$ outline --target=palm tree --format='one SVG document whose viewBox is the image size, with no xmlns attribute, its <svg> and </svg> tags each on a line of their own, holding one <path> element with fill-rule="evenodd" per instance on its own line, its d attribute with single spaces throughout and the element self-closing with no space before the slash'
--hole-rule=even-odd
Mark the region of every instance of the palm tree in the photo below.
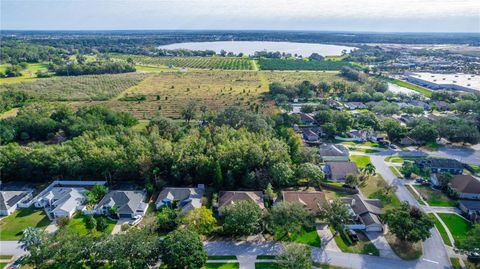
<svg viewBox="0 0 480 269">
<path fill-rule="evenodd" d="M 32 247 L 40 245 L 42 240 L 41 239 L 42 232 L 40 229 L 32 227 L 28 227 L 23 233 L 22 238 L 18 241 L 21 243 L 22 249 L 27 250 L 28 250 Z"/>
<path fill-rule="evenodd" d="M 376 167 L 372 164 L 370 163 L 369 162 L 363 170 L 367 173 L 371 175 L 375 175 L 376 173 Z"/>
</svg>

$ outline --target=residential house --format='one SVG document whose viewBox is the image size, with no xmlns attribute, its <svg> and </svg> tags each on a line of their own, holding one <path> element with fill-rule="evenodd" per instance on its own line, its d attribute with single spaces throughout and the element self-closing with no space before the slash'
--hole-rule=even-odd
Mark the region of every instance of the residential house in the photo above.
<svg viewBox="0 0 480 269">
<path fill-rule="evenodd" d="M 96 214 L 105 215 L 116 214 L 117 218 L 121 218 L 138 219 L 144 216 L 146 212 L 148 207 L 148 203 L 146 203 L 146 191 L 124 190 L 113 190 L 106 194 L 103 198 L 95 207 Z"/>
<path fill-rule="evenodd" d="M 344 181 L 347 175 L 358 175 L 359 171 L 357 166 L 355 162 L 347 161 L 344 161 L 340 162 L 326 162 L 326 164 L 323 168 L 326 177 L 332 180 L 337 181 Z"/>
<path fill-rule="evenodd" d="M 459 207 L 462 212 L 468 219 L 474 223 L 480 223 L 480 201 L 470 200 L 459 200 Z"/>
<path fill-rule="evenodd" d="M 202 198 L 204 194 L 205 190 L 204 184 L 200 184 L 195 188 L 186 188 L 168 187 L 163 189 L 160 193 L 155 203 L 157 210 L 162 207 L 167 206 L 169 207 L 180 208 L 183 214 L 187 214 L 191 210 L 202 207 Z"/>
<path fill-rule="evenodd" d="M 464 169 L 463 164 L 458 161 L 454 159 L 431 158 L 420 158 L 415 160 L 415 164 L 421 168 L 422 169 L 430 169 L 432 173 L 438 173 L 447 172 L 451 174 L 462 174 Z"/>
<path fill-rule="evenodd" d="M 54 187 L 46 191 L 41 196 L 36 198 L 35 207 L 40 208 L 45 208 L 46 212 L 51 218 L 66 217 L 72 217 L 74 213 L 78 210 L 83 210 L 84 208 L 83 204 L 86 199 L 85 193 L 87 190 L 82 187 Z"/>
<path fill-rule="evenodd" d="M 367 107 L 364 103 L 360 102 L 348 102 L 344 104 L 345 107 L 350 110 L 361 109 L 366 109 Z"/>
<path fill-rule="evenodd" d="M 312 213 L 316 215 L 319 213 L 321 205 L 326 202 L 325 194 L 321 191 L 282 191 L 283 202 L 294 203 L 298 203 L 302 204 L 305 208 L 309 209 Z"/>
<path fill-rule="evenodd" d="M 357 229 L 364 230 L 367 232 L 383 232 L 383 225 L 380 220 L 379 216 L 382 212 L 383 205 L 380 200 L 376 199 L 364 199 L 358 194 L 351 197 L 341 199 L 347 206 L 348 204 L 350 214 L 351 214 L 353 223 L 348 225 L 350 229 Z"/>
<path fill-rule="evenodd" d="M 312 126 L 304 127 L 306 126 L 297 126 L 296 129 L 294 125 L 294 130 L 302 135 L 302 139 L 306 142 L 318 142 L 323 134 L 322 130 L 320 127 Z"/>
<path fill-rule="evenodd" d="M 452 178 L 449 184 L 449 189 L 454 192 L 458 193 L 460 199 L 465 199 L 480 200 L 480 180 L 477 178 L 470 175 L 457 175 Z"/>
<path fill-rule="evenodd" d="M 258 205 L 262 210 L 265 209 L 264 200 L 262 191 L 221 191 L 219 194 L 217 208 L 220 214 L 225 207 L 232 205 L 241 201 L 250 201 Z"/>
<path fill-rule="evenodd" d="M 331 99 L 327 99 L 326 102 L 327 105 L 332 108 L 338 110 L 342 110 L 344 106 L 343 105 L 343 104 L 335 100 Z"/>
<path fill-rule="evenodd" d="M 10 191 L 6 190 L 4 191 L 0 191 L 0 216 L 7 216 L 13 213 L 17 208 L 19 203 L 23 202 L 32 198 L 32 191 Z"/>
<path fill-rule="evenodd" d="M 349 153 L 348 149 L 344 145 L 338 144 L 321 144 L 319 148 L 320 156 L 324 162 L 343 161 L 348 161 L 349 159 Z"/>
<path fill-rule="evenodd" d="M 314 118 L 311 114 L 304 113 L 300 112 L 302 113 L 299 113 L 300 118 L 300 122 L 304 125 L 313 125 L 315 123 L 315 119 Z"/>
</svg>

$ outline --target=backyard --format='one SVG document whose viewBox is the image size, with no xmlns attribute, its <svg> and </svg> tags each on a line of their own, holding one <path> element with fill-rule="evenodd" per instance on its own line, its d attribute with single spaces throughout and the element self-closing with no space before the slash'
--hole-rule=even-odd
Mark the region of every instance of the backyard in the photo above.
<svg viewBox="0 0 480 269">
<path fill-rule="evenodd" d="M 30 208 L 18 209 L 12 214 L 0 220 L 0 240 L 19 240 L 22 236 L 23 231 L 29 227 L 34 227 L 42 229 L 49 225 L 51 221 L 50 221 L 43 210 L 38 210 L 33 207 L 28 207 Z"/>
<path fill-rule="evenodd" d="M 446 194 L 439 190 L 434 189 L 429 186 L 417 185 L 413 186 L 420 194 L 425 201 L 431 206 L 453 207 L 457 205 L 456 201 L 448 197 Z"/>
</svg>

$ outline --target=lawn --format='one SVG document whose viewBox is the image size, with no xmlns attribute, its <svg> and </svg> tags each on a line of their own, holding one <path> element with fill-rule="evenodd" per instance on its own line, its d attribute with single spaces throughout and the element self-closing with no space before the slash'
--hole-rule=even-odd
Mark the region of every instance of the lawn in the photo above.
<svg viewBox="0 0 480 269">
<path fill-rule="evenodd" d="M 44 63 L 29 63 L 28 65 L 27 63 L 27 68 L 21 71 L 22 75 L 18 77 L 0 78 L 0 84 L 15 83 L 21 82 L 27 80 L 33 80 L 37 79 L 36 74 L 39 71 L 47 71 L 48 69 L 48 65 Z M 6 64 L 2 64 L 4 65 L 0 65 L 0 72 L 4 72 L 5 70 L 8 65 Z"/>
<path fill-rule="evenodd" d="M 428 89 L 424 88 L 408 82 L 396 79 L 382 77 L 381 79 L 405 88 L 418 92 L 426 96 L 427 97 L 431 97 L 432 95 L 432 91 Z"/>
<path fill-rule="evenodd" d="M 457 202 L 454 200 L 449 198 L 446 194 L 439 190 L 432 189 L 430 186 L 416 185 L 415 188 L 420 194 L 425 201 L 431 206 L 453 207 L 457 206 Z"/>
<path fill-rule="evenodd" d="M 418 195 L 414 190 L 412 185 L 408 184 L 405 185 L 407 189 L 411 194 L 417 201 L 420 205 L 426 205 L 424 201 L 422 200 L 421 199 Z"/>
<path fill-rule="evenodd" d="M 0 268 L 4 268 L 7 264 L 7 263 L 0 262 Z"/>
<path fill-rule="evenodd" d="M 303 229 L 298 233 L 290 235 L 290 237 L 285 236 L 278 240 L 300 243 L 316 247 L 320 247 L 321 243 L 320 239 L 317 232 L 315 228 L 311 230 L 306 231 L 308 230 Z"/>
<path fill-rule="evenodd" d="M 381 152 L 379 150 L 373 149 L 369 149 L 353 147 L 349 147 L 347 148 L 351 151 L 361 152 L 369 154 Z"/>
<path fill-rule="evenodd" d="M 461 239 L 465 238 L 467 232 L 471 229 L 472 225 L 471 223 L 460 216 L 456 214 L 444 213 L 437 213 L 440 218 L 441 218 L 448 228 L 453 237 L 455 241 L 461 240 Z"/>
<path fill-rule="evenodd" d="M 239 263 L 205 263 L 207 264 L 200 269 L 238 269 L 239 267 Z"/>
<path fill-rule="evenodd" d="M 17 210 L 12 214 L 0 220 L 0 240 L 18 240 L 21 238 L 23 231 L 29 227 L 34 227 L 42 229 L 49 225 L 51 221 L 48 218 L 43 210 L 37 210 L 32 207 L 26 208 Z"/>
<path fill-rule="evenodd" d="M 462 269 L 462 267 L 460 263 L 459 258 L 453 257 L 449 259 L 451 260 L 450 261 L 453 269 Z"/>
<path fill-rule="evenodd" d="M 386 181 L 378 174 L 370 177 L 367 181 L 365 186 L 360 187 L 363 194 L 367 197 L 371 199 L 378 199 L 382 201 L 385 210 L 395 207 L 400 205 L 400 202 L 393 190 L 388 190 Z"/>
<path fill-rule="evenodd" d="M 338 140 L 335 142 L 346 145 L 359 146 L 373 147 L 380 148 L 385 148 L 384 146 L 379 144 L 380 143 L 376 143 L 369 141 L 364 142 L 348 141 L 340 141 Z"/>
<path fill-rule="evenodd" d="M 389 168 L 396 177 L 401 178 L 403 177 L 401 173 L 399 172 L 397 168 L 393 166 L 389 166 Z"/>
<path fill-rule="evenodd" d="M 276 269 L 280 268 L 276 263 L 272 262 L 258 262 L 256 263 L 255 264 L 255 269 Z"/>
<path fill-rule="evenodd" d="M 337 233 L 334 237 L 336 243 L 342 252 L 351 253 L 364 254 L 376 256 L 379 256 L 379 251 L 362 231 L 357 231 L 358 237 L 359 237 L 359 241 L 351 243 L 347 239 L 345 234 L 341 233 Z M 335 234 L 334 228 L 330 228 L 333 234 Z"/>
<path fill-rule="evenodd" d="M 258 260 L 273 260 L 277 257 L 274 255 L 259 255 L 255 258 Z"/>
<path fill-rule="evenodd" d="M 238 258 L 235 256 L 230 256 L 232 255 L 228 256 L 222 256 L 215 255 L 211 256 L 208 256 L 207 260 L 235 260 Z"/>
<path fill-rule="evenodd" d="M 365 168 L 370 162 L 371 164 L 371 160 L 369 156 L 359 155 L 350 155 L 350 160 L 356 163 L 359 168 Z"/>
<path fill-rule="evenodd" d="M 398 256 L 402 259 L 405 260 L 415 260 L 421 257 L 422 255 L 422 244 L 419 242 L 412 244 L 400 241 L 394 235 L 389 233 L 389 234 L 384 235 L 392 249 L 396 254 Z"/>
<path fill-rule="evenodd" d="M 103 234 L 103 233 L 110 234 L 112 231 L 116 223 L 116 221 L 107 218 L 108 227 L 107 228 L 104 232 L 100 232 L 95 229 L 92 231 L 87 230 L 85 226 L 84 217 L 82 214 L 76 214 L 75 216 L 71 218 L 70 222 L 68 224 L 65 228 L 71 229 L 77 233 L 82 235 L 86 235 L 90 234 L 94 236 L 99 236 Z M 94 217 L 97 219 L 100 217 Z"/>
<path fill-rule="evenodd" d="M 434 222 L 435 225 L 441 236 L 444 243 L 445 244 L 448 246 L 452 246 L 452 242 L 450 240 L 444 227 L 435 215 L 432 214 L 434 213 L 429 213 L 429 215 Z"/>
</svg>

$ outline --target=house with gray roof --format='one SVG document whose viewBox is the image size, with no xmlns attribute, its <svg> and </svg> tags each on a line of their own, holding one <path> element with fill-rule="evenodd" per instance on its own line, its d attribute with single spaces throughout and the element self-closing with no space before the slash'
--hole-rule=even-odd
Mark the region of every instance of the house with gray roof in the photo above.
<svg viewBox="0 0 480 269">
<path fill-rule="evenodd" d="M 250 201 L 258 205 L 260 209 L 265 209 L 264 201 L 263 196 L 263 191 L 221 191 L 219 194 L 217 208 L 220 214 L 223 208 L 227 206 L 232 205 L 241 201 Z"/>
<path fill-rule="evenodd" d="M 360 195 L 356 194 L 351 197 L 345 197 L 340 200 L 347 205 L 350 213 L 352 217 L 352 223 L 347 226 L 351 229 L 357 229 L 364 230 L 368 232 L 383 232 L 383 225 L 380 220 L 379 216 L 382 212 L 383 205 L 380 200 L 376 199 L 363 199 Z"/>
<path fill-rule="evenodd" d="M 32 198 L 32 191 L 0 191 L 0 216 L 7 216 L 13 213 L 17 208 L 19 203 L 28 200 Z"/>
<path fill-rule="evenodd" d="M 324 172 L 326 177 L 332 180 L 337 181 L 341 181 L 345 180 L 348 175 L 357 175 L 359 174 L 359 170 L 355 162 L 347 161 L 343 161 L 341 162 L 325 162 L 327 163 L 323 166 L 323 170 Z"/>
<path fill-rule="evenodd" d="M 44 208 L 47 213 L 51 218 L 66 217 L 72 217 L 74 213 L 78 210 L 82 210 L 82 206 L 86 198 L 85 193 L 87 190 L 81 187 L 54 187 L 41 194 L 41 196 L 36 198 L 34 205 L 38 208 Z"/>
<path fill-rule="evenodd" d="M 432 158 L 420 158 L 415 160 L 415 164 L 420 167 L 418 168 L 425 169 L 430 169 L 432 173 L 440 173 L 444 172 L 456 175 L 458 175 L 462 174 L 464 169 L 463 164 L 458 161 L 454 159 Z"/>
<path fill-rule="evenodd" d="M 185 214 L 194 209 L 202 207 L 202 198 L 204 194 L 205 190 L 204 184 L 200 184 L 195 188 L 171 187 L 164 188 L 160 193 L 155 203 L 156 209 L 166 206 L 173 208 L 178 208 Z"/>
<path fill-rule="evenodd" d="M 118 218 L 124 218 L 137 219 L 143 217 L 146 213 L 148 207 L 148 203 L 146 203 L 146 191 L 114 190 L 106 194 L 100 202 L 96 205 L 94 209 L 96 214 L 105 215 L 110 215 L 114 211 Z"/>
<path fill-rule="evenodd" d="M 319 149 L 320 153 L 320 156 L 324 162 L 332 161 L 348 161 L 349 159 L 349 151 L 344 145 L 338 144 L 329 144 L 325 143 L 325 144 L 320 145 Z"/>
</svg>

